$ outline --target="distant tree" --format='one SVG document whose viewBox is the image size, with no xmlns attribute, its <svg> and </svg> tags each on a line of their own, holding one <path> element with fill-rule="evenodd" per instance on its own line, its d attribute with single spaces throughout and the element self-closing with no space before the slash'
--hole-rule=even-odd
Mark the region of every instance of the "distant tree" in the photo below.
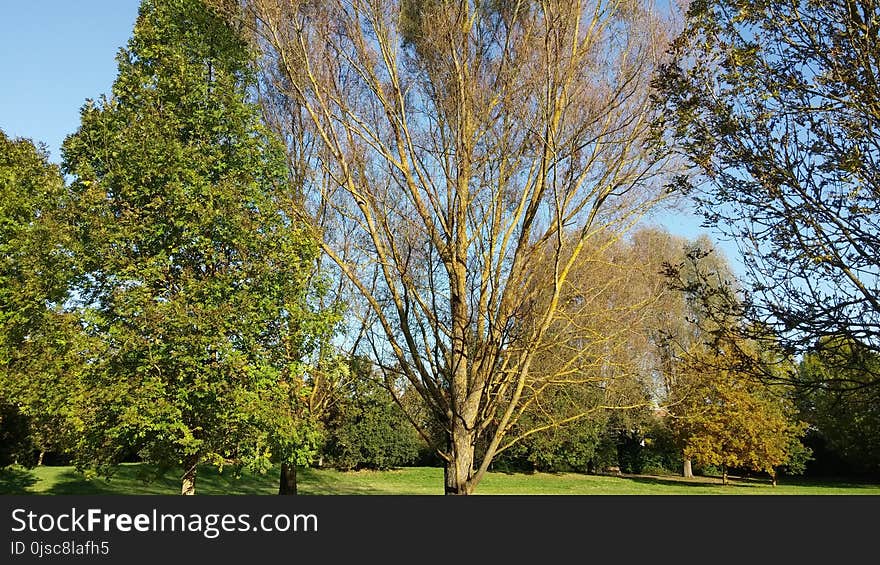
<svg viewBox="0 0 880 565">
<path fill-rule="evenodd" d="M 815 0 L 748 1 L 742 0 L 702 0 L 689 3 L 685 28 L 673 46 L 673 62 L 663 67 L 656 80 L 668 138 L 688 158 L 695 174 L 680 181 L 690 188 L 709 222 L 736 238 L 745 254 L 750 289 L 741 312 L 751 323 L 730 327 L 754 339 L 771 334 L 790 353 L 806 351 L 822 335 L 846 336 L 880 352 L 880 175 L 880 82 L 880 4 L 874 1 Z"/>
<path fill-rule="evenodd" d="M 665 352 L 666 389 L 664 408 L 673 439 L 682 447 L 684 458 L 684 476 L 691 476 L 691 459 L 703 466 L 720 466 L 726 484 L 728 469 L 735 467 L 768 472 L 774 484 L 780 467 L 793 474 L 802 473 L 809 452 L 800 441 L 807 424 L 797 420 L 797 413 L 792 400 L 792 388 L 786 377 L 792 372 L 794 365 L 790 358 L 782 354 L 772 334 L 763 326 L 749 327 L 750 321 L 742 318 L 741 293 L 729 265 L 706 240 L 685 244 L 672 261 L 664 261 L 663 272 L 670 286 L 684 302 L 686 315 L 678 334 L 688 336 L 683 341 L 673 338 Z M 743 334 L 759 338 L 746 339 Z"/>
<path fill-rule="evenodd" d="M 647 263 L 656 266 L 659 261 L 663 282 L 669 292 L 655 315 L 653 338 L 659 357 L 659 371 L 662 377 L 661 402 L 665 405 L 674 405 L 689 394 L 689 389 L 696 383 L 688 375 L 693 352 L 708 349 L 717 351 L 719 340 L 741 321 L 732 305 L 739 305 L 738 283 L 727 260 L 704 235 L 693 242 L 676 237 L 672 246 L 661 247 L 652 259 L 646 258 Z M 687 478 L 693 477 L 692 460 L 685 454 L 683 458 L 682 475 Z M 679 428 L 672 426 L 673 436 L 684 451 L 687 438 L 675 433 Z M 683 417 L 682 406 L 675 407 L 679 418 Z M 733 341 L 735 350 L 739 342 Z M 739 356 L 743 351 L 737 350 Z"/>
<path fill-rule="evenodd" d="M 713 287 L 733 293 L 733 280 L 728 263 L 705 236 L 691 241 L 655 227 L 641 227 L 624 236 L 597 237 L 585 246 L 561 294 L 557 317 L 547 330 L 533 363 L 534 384 L 523 391 L 523 413 L 511 431 L 512 445 L 501 450 L 504 465 L 527 463 L 546 470 L 558 465 L 585 468 L 599 442 L 606 440 L 619 447 L 628 469 L 639 469 L 646 429 L 654 425 L 652 408 L 666 403 L 686 384 L 676 377 L 687 349 L 712 338 L 698 322 L 706 305 L 696 299 L 688 285 L 691 280 L 712 278 Z M 536 310 L 549 292 L 540 284 L 552 285 L 552 265 L 536 259 L 533 263 Z M 530 317 L 525 314 L 520 324 L 527 327 Z"/>
<path fill-rule="evenodd" d="M 798 368 L 799 377 L 796 389 L 798 406 L 801 411 L 801 417 L 810 424 L 832 452 L 836 454 L 855 472 L 880 474 L 880 389 L 877 385 L 880 373 L 880 356 L 873 349 L 848 339 L 826 338 L 819 341 L 803 359 Z"/>
<path fill-rule="evenodd" d="M 182 494 L 194 494 L 197 464 L 244 465 L 263 471 L 275 460 L 294 465 L 307 460 L 317 447 L 317 436 L 303 406 L 312 391 L 311 362 L 333 320 L 311 306 L 318 287 L 314 263 L 319 249 L 300 209 L 298 191 L 291 184 L 282 147 L 261 125 L 259 110 L 247 100 L 254 79 L 251 54 L 239 33 L 198 0 L 143 0 L 128 48 L 121 50 L 112 95 L 83 106 L 80 128 L 63 145 L 64 170 L 72 176 L 76 208 L 71 211 L 88 276 L 78 292 L 87 313 L 87 332 L 99 338 L 100 346 L 92 351 L 86 376 L 90 392 L 82 414 L 85 429 L 80 442 L 78 465 L 112 466 L 130 448 L 159 468 L 182 467 Z"/>
<path fill-rule="evenodd" d="M 601 401 L 602 395 L 598 387 L 570 383 L 565 386 L 556 387 L 544 395 L 541 402 L 534 405 L 519 418 L 512 434 L 516 437 L 522 435 L 523 439 L 501 453 L 494 466 L 549 472 L 568 471 L 586 472 L 597 458 L 597 452 L 606 430 L 609 417 L 608 411 L 604 409 Z M 583 416 L 561 424 L 556 422 L 565 420 L 574 413 Z"/>
<path fill-rule="evenodd" d="M 778 467 L 788 464 L 793 471 L 801 467 L 804 450 L 798 441 L 806 428 L 806 424 L 796 419 L 796 410 L 790 398 L 777 389 L 772 389 L 750 374 L 748 367 L 740 364 L 733 350 L 722 345 L 714 349 L 695 347 L 690 353 L 691 357 L 681 378 L 689 381 L 687 386 L 680 387 L 670 407 L 673 427 L 684 441 L 684 454 L 702 465 L 721 466 L 725 485 L 729 468 L 742 468 L 767 472 L 776 485 Z"/>
<path fill-rule="evenodd" d="M 667 413 L 663 410 L 658 409 L 647 416 L 643 425 L 644 446 L 641 453 L 643 473 L 658 474 L 680 473 L 684 476 L 688 476 L 683 472 L 684 450 L 673 430 Z M 692 468 L 689 476 L 693 477 Z"/>
<path fill-rule="evenodd" d="M 546 329 L 540 347 L 536 349 L 531 369 L 532 377 L 522 392 L 518 418 L 498 452 L 510 464 L 516 461 L 544 470 L 567 468 L 586 469 L 593 456 L 612 411 L 628 412 L 650 406 L 656 358 L 651 340 L 653 307 L 671 291 L 664 285 L 659 262 L 653 272 L 640 263 L 632 243 L 640 232 L 636 230 L 629 239 L 620 233 L 598 234 L 583 246 L 580 257 L 571 265 L 569 277 L 558 296 L 557 314 Z M 530 266 L 531 299 L 512 323 L 512 334 L 529 334 L 537 320 L 530 313 L 543 310 L 553 295 L 554 265 L 559 250 L 553 249 L 535 258 Z"/>
<path fill-rule="evenodd" d="M 59 168 L 49 162 L 47 152 L 26 139 L 12 139 L 0 130 L 0 426 L 3 430 L 7 458 L 25 464 L 39 462 L 46 451 L 67 449 L 72 431 L 70 413 L 72 401 L 77 395 L 77 384 L 80 362 L 76 354 L 81 331 L 77 318 L 64 309 L 69 287 L 75 273 L 69 234 L 61 217 L 67 201 L 64 183 Z M 14 429 L 19 431 L 13 436 L 6 436 Z M 35 460 L 34 452 L 41 454 Z"/>
<path fill-rule="evenodd" d="M 327 440 L 321 452 L 326 464 L 345 470 L 362 468 L 385 469 L 411 464 L 417 460 L 424 442 L 413 427 L 391 393 L 385 388 L 384 379 L 372 373 L 369 362 L 356 358 L 351 361 L 351 376 L 336 394 L 340 396 L 327 411 L 327 420 L 325 426 Z"/>
</svg>

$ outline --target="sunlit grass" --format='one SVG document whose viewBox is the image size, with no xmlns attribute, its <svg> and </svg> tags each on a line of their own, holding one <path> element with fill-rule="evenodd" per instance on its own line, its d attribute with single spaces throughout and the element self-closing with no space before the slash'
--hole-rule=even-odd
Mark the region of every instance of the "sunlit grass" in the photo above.
<svg viewBox="0 0 880 565">
<path fill-rule="evenodd" d="M 730 485 L 724 486 L 718 477 L 698 477 L 686 480 L 675 476 L 599 476 L 569 473 L 551 474 L 489 472 L 477 488 L 477 494 L 490 495 L 802 495 L 864 494 L 880 495 L 880 484 L 873 484 L 828 480 L 819 481 L 784 477 L 775 488 L 765 479 L 733 479 Z M 88 478 L 71 467 L 44 466 L 32 469 L 10 468 L 0 470 L 0 494 L 131 494 L 142 495 L 179 493 L 180 479 L 173 471 L 157 477 L 148 474 L 153 468 L 139 464 L 126 464 L 120 466 L 111 478 Z M 344 472 L 328 469 L 301 469 L 298 474 L 298 490 L 304 495 L 442 495 L 443 470 L 439 468 L 414 467 L 387 471 L 360 471 Z M 197 479 L 197 494 L 207 495 L 230 494 L 261 494 L 272 495 L 277 492 L 278 478 L 276 472 L 259 475 L 247 473 L 237 476 L 230 468 L 220 472 L 213 468 L 200 468 Z"/>
</svg>

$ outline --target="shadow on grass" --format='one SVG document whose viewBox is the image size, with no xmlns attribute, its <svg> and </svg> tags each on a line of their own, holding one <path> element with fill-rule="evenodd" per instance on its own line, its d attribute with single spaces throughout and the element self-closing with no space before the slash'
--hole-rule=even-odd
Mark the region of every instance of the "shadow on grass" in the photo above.
<svg viewBox="0 0 880 565">
<path fill-rule="evenodd" d="M 748 489 L 759 488 L 770 485 L 768 481 L 760 479 L 742 478 L 738 478 L 731 477 L 728 485 L 723 485 L 721 477 L 695 477 L 691 479 L 686 479 L 682 477 L 668 477 L 641 475 L 621 475 L 620 479 L 642 484 L 692 489 L 696 491 L 703 490 L 714 490 L 720 487 L 727 489 L 733 489 L 744 488 Z"/>
<path fill-rule="evenodd" d="M 390 491 L 360 484 L 339 481 L 336 473 L 319 473 L 309 468 L 300 468 L 298 472 L 298 493 L 304 495 L 368 495 L 395 494 Z"/>
<path fill-rule="evenodd" d="M 801 477 L 784 477 L 780 480 L 780 484 L 802 487 L 831 488 L 840 489 L 867 489 L 876 490 L 880 484 L 880 479 L 874 479 L 863 477 L 829 477 L 825 478 L 821 477 L 813 477 L 809 478 Z"/>
<path fill-rule="evenodd" d="M 199 468 L 196 486 L 196 493 L 206 495 L 276 495 L 278 491 L 279 472 L 278 468 L 268 471 L 264 474 L 258 474 L 243 472 L 238 472 L 234 469 L 226 468 L 222 473 L 213 467 Z M 178 491 L 180 487 L 180 480 L 175 478 L 175 487 Z"/>
<path fill-rule="evenodd" d="M 167 476 L 156 477 L 137 466 L 122 465 L 116 469 L 110 477 L 88 477 L 73 469 L 68 469 L 58 474 L 54 484 L 44 493 L 54 495 L 90 495 L 117 494 L 134 495 L 173 494 L 177 481 Z"/>
<path fill-rule="evenodd" d="M 96 477 L 90 478 L 75 470 L 68 468 L 57 475 L 53 485 L 43 493 L 52 495 L 103 495 L 107 494 L 140 495 L 174 495 L 180 493 L 181 479 L 177 470 L 169 470 L 161 473 L 151 466 L 134 464 L 118 466 L 110 477 Z M 277 478 L 271 474 L 262 475 L 244 474 L 237 476 L 233 470 L 227 469 L 221 474 L 215 467 L 199 468 L 196 480 L 196 495 L 222 495 L 227 494 L 252 495 L 273 494 L 277 492 Z"/>
<path fill-rule="evenodd" d="M 38 480 L 34 473 L 24 468 L 12 467 L 0 468 L 0 494 L 29 494 L 29 488 L 36 484 Z"/>
</svg>

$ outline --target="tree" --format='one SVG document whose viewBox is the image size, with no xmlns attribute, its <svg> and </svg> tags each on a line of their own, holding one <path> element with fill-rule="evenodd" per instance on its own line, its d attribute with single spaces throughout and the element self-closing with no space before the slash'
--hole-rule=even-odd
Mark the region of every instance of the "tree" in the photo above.
<svg viewBox="0 0 880 565">
<path fill-rule="evenodd" d="M 293 118 L 276 120 L 288 138 L 310 148 L 306 201 L 325 227 L 322 248 L 363 300 L 368 323 L 362 344 L 391 381 L 403 379 L 419 394 L 446 438 L 434 448 L 445 463 L 445 493 L 471 494 L 504 442 L 522 408 L 523 391 L 530 387 L 532 363 L 556 312 L 572 267 L 591 238 L 625 230 L 660 196 L 661 157 L 650 153 L 648 83 L 663 48 L 665 25 L 646 2 L 463 2 L 342 0 L 324 3 L 254 0 L 244 2 L 243 18 L 262 51 L 263 100 L 267 115 Z M 548 299 L 535 308 L 532 262 L 550 249 L 555 253 Z M 525 315 L 535 321 L 521 335 L 513 332 Z"/>
<path fill-rule="evenodd" d="M 71 187 L 76 204 L 70 215 L 83 248 L 82 261 L 87 277 L 78 291 L 88 332 L 99 340 L 90 352 L 86 377 L 90 393 L 82 410 L 83 427 L 78 464 L 112 466 L 130 449 L 160 468 L 183 468 L 182 494 L 194 494 L 197 464 L 205 463 L 266 469 L 272 461 L 300 464 L 318 447 L 304 404 L 310 395 L 310 362 L 333 320 L 312 306 L 320 289 L 314 265 L 318 247 L 301 212 L 296 188 L 290 182 L 282 145 L 260 125 L 259 111 L 247 98 L 254 80 L 251 53 L 238 31 L 198 0 L 143 0 L 129 45 L 118 54 L 118 73 L 111 96 L 88 102 L 82 109 L 80 129 L 63 143 L 64 170 L 75 178 Z"/>
<path fill-rule="evenodd" d="M 847 339 L 828 337 L 817 342 L 813 350 L 805 355 L 798 368 L 799 376 L 796 392 L 797 403 L 802 417 L 840 458 L 854 471 L 864 473 L 877 473 L 880 468 L 880 389 L 877 385 L 880 357 L 873 349 Z"/>
<path fill-rule="evenodd" d="M 685 441 L 684 454 L 703 465 L 716 465 L 722 467 L 724 485 L 728 479 L 728 468 L 742 468 L 767 472 L 775 486 L 778 468 L 802 456 L 804 450 L 798 441 L 807 425 L 795 419 L 796 411 L 791 398 L 766 386 L 738 362 L 733 352 L 741 350 L 743 345 L 735 349 L 723 347 L 716 349 L 697 347 L 691 351 L 685 378 L 689 380 L 688 386 L 679 388 L 675 403 L 671 405 L 673 427 Z"/>
<path fill-rule="evenodd" d="M 79 330 L 76 318 L 64 310 L 68 286 L 74 275 L 69 236 L 61 217 L 67 199 L 59 167 L 49 163 L 46 151 L 26 139 L 11 139 L 0 130 L 0 403 L 2 428 L 7 431 L 17 427 L 21 433 L 4 441 L 7 446 L 18 445 L 7 456 L 23 463 L 34 463 L 33 451 L 40 452 L 37 462 L 41 462 L 43 453 L 49 450 L 63 450 L 69 447 L 70 421 L 67 417 L 76 388 L 79 366 L 76 346 Z"/>
<path fill-rule="evenodd" d="M 789 354 L 806 351 L 821 335 L 847 336 L 880 351 L 880 294 L 878 284 L 880 180 L 878 176 L 880 116 L 878 16 L 880 5 L 872 0 L 782 1 L 703 0 L 690 3 L 685 28 L 673 45 L 673 62 L 664 66 L 657 81 L 668 141 L 679 147 L 693 167 L 693 175 L 679 180 L 693 192 L 708 221 L 737 239 L 744 252 L 750 287 L 743 309 L 749 323 L 738 326 L 742 335 L 750 328 L 779 340 Z"/>
<path fill-rule="evenodd" d="M 423 441 L 412 427 L 391 393 L 385 389 L 382 376 L 372 374 L 371 365 L 367 360 L 354 358 L 350 363 L 352 376 L 337 393 L 339 397 L 327 411 L 325 424 L 327 440 L 321 451 L 326 463 L 337 468 L 348 470 L 361 468 L 386 469 L 411 464 L 418 459 Z"/>
<path fill-rule="evenodd" d="M 589 470 L 596 457 L 605 432 L 609 414 L 603 407 L 602 394 L 598 387 L 571 382 L 563 386 L 557 386 L 541 395 L 541 401 L 531 406 L 518 418 L 510 436 L 523 438 L 495 457 L 496 466 L 509 467 L 546 472 L 575 471 L 583 472 Z M 575 419 L 570 419 L 572 415 L 580 416 Z"/>
<path fill-rule="evenodd" d="M 710 350 L 718 351 L 721 338 L 740 322 L 730 305 L 739 305 L 738 281 L 733 275 L 728 261 L 705 236 L 689 241 L 661 233 L 649 233 L 647 239 L 638 249 L 653 253 L 653 257 L 644 257 L 643 261 L 661 274 L 667 291 L 655 314 L 651 340 L 657 349 L 659 371 L 662 381 L 660 388 L 661 401 L 678 419 L 685 418 L 689 405 L 675 406 L 693 392 L 691 388 L 701 383 L 689 377 L 694 351 Z M 680 426 L 671 425 L 673 436 L 683 453 L 682 475 L 687 478 L 693 478 L 692 462 L 686 449 L 688 438 Z M 733 348 L 737 354 L 742 355 L 737 342 L 733 342 Z"/>
<path fill-rule="evenodd" d="M 619 439 L 639 428 L 650 408 L 660 402 L 674 383 L 669 357 L 692 337 L 685 294 L 670 287 L 664 274 L 664 263 L 680 260 L 688 242 L 658 228 L 641 227 L 629 233 L 591 239 L 574 265 L 560 299 L 556 318 L 547 330 L 533 361 L 529 385 L 523 392 L 522 411 L 511 435 L 515 440 L 508 443 L 519 455 L 547 468 L 559 460 L 556 447 L 566 450 L 565 464 L 583 469 L 591 459 L 600 438 Z M 545 261 L 533 260 L 535 297 L 552 296 L 554 251 L 546 253 Z M 527 315 L 520 323 L 527 327 L 531 322 Z M 541 298 L 537 298 L 535 310 L 541 310 Z"/>
</svg>

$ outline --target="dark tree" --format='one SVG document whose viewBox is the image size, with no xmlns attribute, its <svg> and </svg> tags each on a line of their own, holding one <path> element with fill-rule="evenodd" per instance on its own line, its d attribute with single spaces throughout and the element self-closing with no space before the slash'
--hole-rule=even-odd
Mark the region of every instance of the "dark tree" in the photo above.
<svg viewBox="0 0 880 565">
<path fill-rule="evenodd" d="M 350 363 L 351 377 L 336 391 L 338 399 L 326 410 L 325 426 L 327 438 L 322 451 L 325 464 L 344 470 L 368 468 L 379 470 L 414 464 L 418 458 L 425 443 L 410 423 L 392 393 L 388 391 L 381 375 L 373 371 L 369 362 L 355 357 Z"/>
<path fill-rule="evenodd" d="M 802 414 L 802 418 L 811 424 L 815 434 L 832 456 L 839 457 L 843 469 L 856 472 L 880 474 L 880 384 L 877 379 L 880 374 L 880 355 L 863 347 L 857 342 L 830 338 L 820 340 L 811 352 L 805 355 L 799 367 L 800 385 L 797 389 L 797 402 Z"/>
<path fill-rule="evenodd" d="M 745 257 L 748 283 L 744 311 L 749 328 L 777 339 L 791 352 L 803 351 L 823 335 L 847 336 L 880 351 L 880 229 L 880 174 L 880 100 L 877 81 L 880 74 L 880 4 L 873 1 L 828 1 L 796 0 L 770 1 L 704 0 L 691 3 L 685 29 L 674 45 L 674 62 L 664 67 L 657 80 L 665 113 L 668 139 L 682 150 L 695 174 L 680 179 L 681 185 L 691 189 L 707 220 L 738 241 Z"/>
</svg>

